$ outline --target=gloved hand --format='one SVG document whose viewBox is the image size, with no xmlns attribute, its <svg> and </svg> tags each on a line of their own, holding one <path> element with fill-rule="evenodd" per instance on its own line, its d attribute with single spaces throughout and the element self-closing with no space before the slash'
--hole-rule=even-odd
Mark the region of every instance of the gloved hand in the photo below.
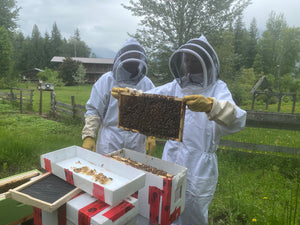
<svg viewBox="0 0 300 225">
<path fill-rule="evenodd" d="M 94 138 L 90 137 L 86 137 L 83 141 L 82 147 L 88 150 L 90 150 L 94 152 L 96 151 L 96 147 Z"/>
<path fill-rule="evenodd" d="M 188 95 L 190 96 L 185 96 L 184 95 L 183 100 L 187 105 L 190 110 L 197 112 L 204 112 L 209 113 L 211 110 L 213 105 L 214 99 L 210 97 L 205 97 L 202 95 Z"/>
<path fill-rule="evenodd" d="M 114 87 L 113 87 L 111 91 L 111 94 L 114 98 L 119 99 L 119 94 L 122 92 L 129 92 L 129 88 Z"/>
<path fill-rule="evenodd" d="M 152 155 L 153 151 L 156 146 L 156 138 L 153 136 L 148 136 L 147 139 L 146 143 L 146 147 L 145 148 L 148 153 L 148 155 Z"/>
</svg>

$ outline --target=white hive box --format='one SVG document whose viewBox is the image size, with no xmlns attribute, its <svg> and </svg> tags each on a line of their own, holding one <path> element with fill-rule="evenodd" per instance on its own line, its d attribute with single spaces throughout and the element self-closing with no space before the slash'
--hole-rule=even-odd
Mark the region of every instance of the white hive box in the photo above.
<svg viewBox="0 0 300 225">
<path fill-rule="evenodd" d="M 34 210 L 34 224 L 37 225 L 135 225 L 135 218 L 138 213 L 138 200 L 133 197 L 129 197 L 116 206 L 113 207 L 85 193 L 82 194 L 77 196 L 53 212 L 48 212 L 35 207 Z"/>
<path fill-rule="evenodd" d="M 149 219 L 152 223 L 156 224 L 167 225 L 171 224 L 174 220 L 180 216 L 184 209 L 185 204 L 186 176 L 187 170 L 186 168 L 170 162 L 153 157 L 134 151 L 127 149 L 120 149 L 120 150 L 110 153 L 109 156 L 113 156 L 115 155 L 132 160 L 157 169 L 162 170 L 172 175 L 172 178 L 165 178 L 147 171 L 145 187 L 139 190 L 138 194 L 139 204 L 139 214 Z"/>
<path fill-rule="evenodd" d="M 66 207 L 67 215 L 67 219 L 77 225 L 87 224 L 98 225 L 122 225 L 126 224 L 131 221 L 137 216 L 138 212 L 138 199 L 130 196 L 126 198 L 120 203 L 114 207 L 107 204 L 85 193 L 73 199 L 68 202 Z"/>
<path fill-rule="evenodd" d="M 128 196 L 131 195 L 143 187 L 144 187 L 146 174 L 142 171 L 136 169 L 132 167 L 124 165 L 124 164 L 101 154 L 96 153 L 77 146 L 72 146 L 65 148 L 41 155 L 41 167 L 77 187 L 98 199 L 112 206 L 116 205 Z M 75 170 L 81 168 L 87 168 L 92 171 L 97 175 L 101 174 L 109 179 L 109 181 L 104 183 L 95 180 L 95 177 L 90 174 L 82 173 Z"/>
</svg>

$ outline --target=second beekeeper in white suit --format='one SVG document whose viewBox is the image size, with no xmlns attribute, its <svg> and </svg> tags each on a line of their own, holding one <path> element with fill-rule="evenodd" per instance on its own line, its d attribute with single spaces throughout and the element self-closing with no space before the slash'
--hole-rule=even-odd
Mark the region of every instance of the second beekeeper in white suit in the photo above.
<svg viewBox="0 0 300 225">
<path fill-rule="evenodd" d="M 144 48 L 140 44 L 136 39 L 130 38 L 117 53 L 114 59 L 113 70 L 108 72 L 101 76 L 93 86 L 89 100 L 86 104 L 85 125 L 82 131 L 83 147 L 103 154 L 107 154 L 111 152 L 122 148 L 126 148 L 145 153 L 146 136 L 141 134 L 120 129 L 117 127 L 118 117 L 118 100 L 111 96 L 111 89 L 114 87 L 128 87 L 144 91 L 154 88 L 154 85 L 150 79 L 146 77 L 147 71 L 147 62 Z M 97 137 L 97 141 L 95 145 L 96 135 Z M 152 140 L 152 144 L 156 143 Z"/>
<path fill-rule="evenodd" d="M 214 194 L 218 178 L 218 171 L 216 151 L 219 143 L 222 136 L 235 133 L 245 128 L 246 112 L 238 107 L 234 102 L 231 94 L 225 83 L 219 79 L 219 61 L 216 53 L 203 35 L 200 38 L 192 39 L 182 46 L 171 55 L 169 62 L 170 71 L 174 76 L 174 81 L 154 89 L 152 93 L 175 96 L 181 98 L 187 104 L 188 108 L 186 112 L 183 131 L 183 141 L 179 142 L 168 140 L 164 148 L 162 159 L 176 163 L 187 168 L 187 182 L 185 208 L 182 214 L 173 224 L 190 225 L 204 225 L 208 224 L 208 208 Z"/>
</svg>

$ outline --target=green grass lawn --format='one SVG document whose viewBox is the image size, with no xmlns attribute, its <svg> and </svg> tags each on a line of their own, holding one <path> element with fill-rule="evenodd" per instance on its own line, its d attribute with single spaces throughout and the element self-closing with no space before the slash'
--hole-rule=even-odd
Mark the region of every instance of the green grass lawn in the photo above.
<svg viewBox="0 0 300 225">
<path fill-rule="evenodd" d="M 277 154 L 262 152 L 243 151 L 238 149 L 220 148 L 217 152 L 219 168 L 219 180 L 215 195 L 209 209 L 209 224 L 248 225 L 252 224 L 271 225 L 293 225 L 300 224 L 299 202 L 300 164 L 300 155 Z M 81 131 L 83 126 L 82 122 L 63 121 L 59 122 L 46 119 L 34 114 L 19 114 L 19 110 L 14 106 L 0 101 L 0 179 L 12 175 L 34 169 L 40 169 L 40 155 L 44 153 L 73 145 L 81 145 Z M 300 148 L 300 131 L 278 130 L 246 127 L 246 129 L 236 134 L 224 137 L 224 139 L 251 143 Z M 55 88 L 57 100 L 71 104 L 71 95 L 75 95 L 76 104 L 85 104 L 89 97 L 91 86 L 71 87 Z M 44 92 L 45 103 L 43 103 L 43 112 L 47 114 L 47 100 L 50 105 L 50 92 Z M 161 158 L 163 148 L 163 144 L 158 144 L 154 151 L 153 156 Z M 39 96 L 35 96 L 34 109 L 37 114 L 38 109 L 36 105 Z"/>
<path fill-rule="evenodd" d="M 0 103 L 0 179 L 12 175 L 32 169 L 39 169 L 40 167 L 39 156 L 44 153 L 72 145 L 81 145 L 81 132 L 83 125 L 79 123 L 61 123 L 43 118 L 35 115 L 27 114 L 19 114 L 18 110 L 12 105 Z"/>
</svg>

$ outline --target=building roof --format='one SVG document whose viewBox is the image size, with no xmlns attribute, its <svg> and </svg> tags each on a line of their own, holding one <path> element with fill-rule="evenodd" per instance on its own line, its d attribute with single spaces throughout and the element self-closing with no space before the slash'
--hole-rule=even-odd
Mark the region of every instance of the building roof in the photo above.
<svg viewBox="0 0 300 225">
<path fill-rule="evenodd" d="M 113 64 L 114 60 L 115 59 L 109 58 L 92 58 L 76 57 L 71 57 L 72 60 L 78 61 L 82 63 L 89 64 Z M 51 62 L 55 62 L 62 63 L 65 59 L 65 57 L 58 56 L 54 56 L 51 60 Z"/>
</svg>

